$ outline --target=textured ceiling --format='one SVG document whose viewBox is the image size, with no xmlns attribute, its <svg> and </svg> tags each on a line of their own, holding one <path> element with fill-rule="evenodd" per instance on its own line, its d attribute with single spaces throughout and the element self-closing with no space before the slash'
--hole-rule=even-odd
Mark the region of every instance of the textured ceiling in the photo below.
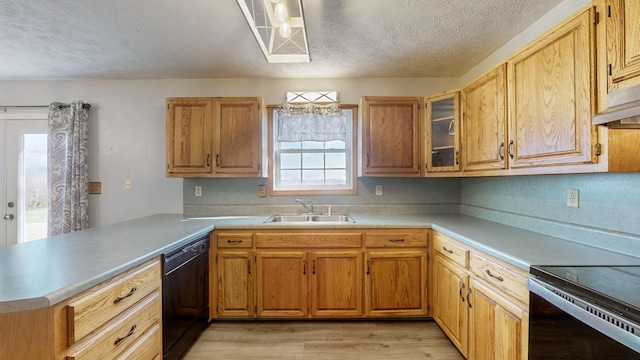
<svg viewBox="0 0 640 360">
<path fill-rule="evenodd" d="M 238 5 L 235 0 L 0 0 L 0 79 L 127 79 L 260 77 L 281 78 L 436 77 L 459 77 L 529 25 L 556 6 L 560 0 L 303 0 L 312 63 L 296 64 L 268 64 L 258 46 Z"/>
</svg>

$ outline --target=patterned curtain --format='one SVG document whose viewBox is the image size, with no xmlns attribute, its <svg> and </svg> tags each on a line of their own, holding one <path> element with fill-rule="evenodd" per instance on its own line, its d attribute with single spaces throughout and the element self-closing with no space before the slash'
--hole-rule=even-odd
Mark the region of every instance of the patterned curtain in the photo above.
<svg viewBox="0 0 640 360">
<path fill-rule="evenodd" d="M 340 108 L 337 104 L 322 106 L 314 104 L 297 105 L 285 104 L 278 111 L 278 122 L 277 141 L 284 142 L 311 141 L 319 141 L 346 140 L 346 121 Z"/>
<path fill-rule="evenodd" d="M 70 104 L 54 103 L 50 104 L 48 120 L 49 122 L 48 153 L 49 216 L 48 231 L 49 236 L 71 232 L 88 228 L 88 182 L 87 159 L 87 127 L 89 111 L 80 100 Z"/>
</svg>

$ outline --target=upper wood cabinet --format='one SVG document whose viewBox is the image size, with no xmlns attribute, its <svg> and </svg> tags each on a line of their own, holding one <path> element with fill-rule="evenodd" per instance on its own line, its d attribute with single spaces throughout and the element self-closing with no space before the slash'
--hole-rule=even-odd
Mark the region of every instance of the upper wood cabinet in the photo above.
<svg viewBox="0 0 640 360">
<path fill-rule="evenodd" d="M 640 2 L 636 1 L 614 0 L 595 0 L 594 4 L 599 15 L 598 34 L 598 89 L 598 112 L 607 109 L 606 95 L 612 92 L 640 84 L 640 30 Z"/>
<path fill-rule="evenodd" d="M 463 167 L 465 171 L 505 169 L 507 165 L 505 158 L 506 150 L 507 122 L 506 64 L 502 64 L 462 89 L 463 117 L 462 131 L 463 137 Z"/>
<path fill-rule="evenodd" d="M 265 139 L 263 135 L 264 105 L 261 98 L 167 98 L 167 177 L 264 177 L 263 155 L 262 151 Z"/>
<path fill-rule="evenodd" d="M 421 161 L 420 156 L 421 142 L 420 129 L 420 109 L 421 99 L 417 97 L 374 97 L 368 96 L 362 98 L 361 104 L 362 114 L 362 152 L 361 156 L 362 166 L 361 176 L 419 177 L 421 173 L 420 165 Z"/>
<path fill-rule="evenodd" d="M 431 97 L 425 98 L 425 118 L 426 124 L 424 133 L 426 166 L 427 172 L 456 172 L 460 171 L 460 141 L 459 137 L 460 121 L 460 111 L 459 107 L 460 91 L 455 91 Z"/>
<path fill-rule="evenodd" d="M 593 67 L 594 60 L 592 48 L 595 40 L 591 7 L 559 25 L 514 55 L 508 62 L 509 141 L 507 147 L 508 160 L 510 168 L 589 163 L 596 161 L 592 149 L 597 140 L 596 127 L 591 125 L 592 111 Z"/>
</svg>

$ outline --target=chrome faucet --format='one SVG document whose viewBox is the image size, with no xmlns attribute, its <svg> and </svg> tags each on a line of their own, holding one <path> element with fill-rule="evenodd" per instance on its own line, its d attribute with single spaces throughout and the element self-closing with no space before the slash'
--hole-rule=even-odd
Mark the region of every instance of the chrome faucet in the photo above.
<svg viewBox="0 0 640 360">
<path fill-rule="evenodd" d="M 308 212 L 309 214 L 313 214 L 313 205 L 310 199 L 308 199 L 306 205 L 303 200 L 297 199 L 295 199 L 295 202 L 297 202 L 301 204 Z"/>
</svg>

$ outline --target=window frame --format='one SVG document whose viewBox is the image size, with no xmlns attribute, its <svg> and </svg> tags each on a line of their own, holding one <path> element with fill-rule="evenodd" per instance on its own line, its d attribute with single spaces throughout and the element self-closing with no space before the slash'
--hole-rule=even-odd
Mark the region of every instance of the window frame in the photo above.
<svg viewBox="0 0 640 360">
<path fill-rule="evenodd" d="M 275 151 L 275 134 L 273 113 L 280 105 L 267 105 L 267 112 L 268 152 L 268 191 L 269 195 L 353 195 L 357 194 L 357 184 L 358 136 L 358 105 L 350 104 L 340 104 L 342 110 L 352 110 L 351 129 L 351 179 L 352 185 L 350 189 L 298 189 L 284 190 L 280 189 L 274 190 L 275 180 L 275 163 L 274 159 Z"/>
</svg>

